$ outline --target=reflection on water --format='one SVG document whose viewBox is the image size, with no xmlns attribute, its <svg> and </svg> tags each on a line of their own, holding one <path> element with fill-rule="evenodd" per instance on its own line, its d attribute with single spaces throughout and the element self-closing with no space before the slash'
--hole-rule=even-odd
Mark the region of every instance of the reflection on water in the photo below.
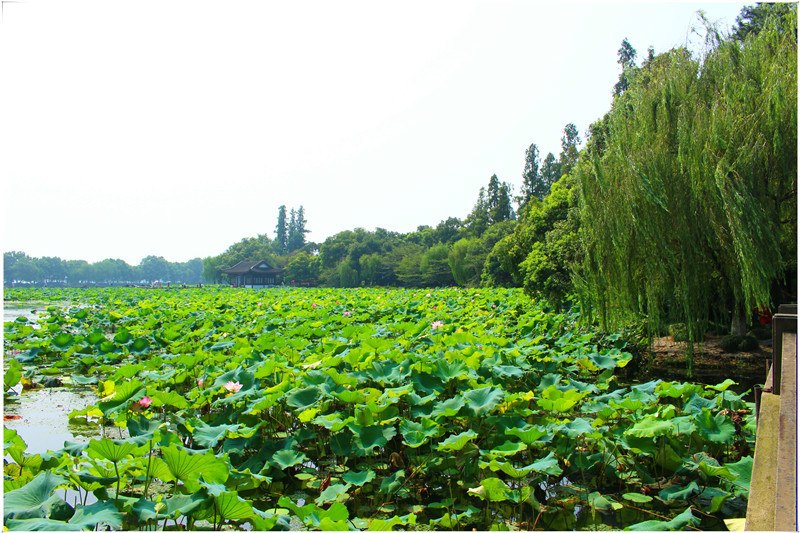
<svg viewBox="0 0 800 533">
<path fill-rule="evenodd" d="M 99 434 L 99 427 L 69 424 L 68 415 L 74 410 L 80 410 L 97 401 L 95 392 L 58 388 L 25 391 L 19 396 L 5 402 L 3 408 L 3 415 L 18 415 L 20 419 L 3 421 L 6 428 L 16 430 L 28 446 L 27 452 L 37 454 L 63 449 L 65 441 L 73 441 L 84 442 Z"/>
</svg>

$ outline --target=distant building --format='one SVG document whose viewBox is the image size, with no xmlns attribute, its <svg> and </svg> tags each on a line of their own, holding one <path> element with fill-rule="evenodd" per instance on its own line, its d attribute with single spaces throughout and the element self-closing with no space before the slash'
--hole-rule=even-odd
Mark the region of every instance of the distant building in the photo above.
<svg viewBox="0 0 800 533">
<path fill-rule="evenodd" d="M 285 269 L 276 268 L 263 261 L 242 261 L 232 267 L 218 270 L 223 274 L 227 274 L 229 283 L 235 287 L 256 288 L 260 288 L 278 285 L 282 283 Z"/>
</svg>

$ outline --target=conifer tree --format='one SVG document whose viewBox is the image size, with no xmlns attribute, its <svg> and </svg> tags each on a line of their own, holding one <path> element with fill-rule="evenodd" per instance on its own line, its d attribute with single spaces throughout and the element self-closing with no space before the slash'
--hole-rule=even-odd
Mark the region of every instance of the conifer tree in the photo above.
<svg viewBox="0 0 800 533">
<path fill-rule="evenodd" d="M 288 249 L 288 237 L 286 215 L 286 206 L 282 204 L 279 208 L 276 230 L 276 240 L 275 240 L 277 252 L 280 254 L 285 254 Z"/>
</svg>

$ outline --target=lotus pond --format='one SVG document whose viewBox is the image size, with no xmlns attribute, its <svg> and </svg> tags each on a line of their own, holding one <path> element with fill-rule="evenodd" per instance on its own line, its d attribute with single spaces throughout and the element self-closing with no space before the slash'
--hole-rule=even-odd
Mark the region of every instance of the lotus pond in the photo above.
<svg viewBox="0 0 800 533">
<path fill-rule="evenodd" d="M 4 526 L 11 530 L 152 529 L 358 530 L 505 529 L 726 529 L 724 519 L 744 517 L 750 480 L 755 426 L 751 405 L 731 389 L 732 379 L 714 386 L 658 380 L 634 384 L 621 379 L 627 366 L 636 364 L 621 335 L 581 329 L 575 313 L 555 313 L 516 290 L 238 289 L 208 287 L 201 289 L 5 289 L 5 301 L 72 302 L 63 306 L 45 304 L 35 317 L 21 316 L 4 324 L 4 414 L 23 384 L 22 397 L 36 393 L 46 379 L 58 379 L 59 389 L 91 397 L 86 406 L 63 413 L 72 428 L 84 428 L 86 437 L 34 444 L 6 425 L 4 429 Z"/>
</svg>

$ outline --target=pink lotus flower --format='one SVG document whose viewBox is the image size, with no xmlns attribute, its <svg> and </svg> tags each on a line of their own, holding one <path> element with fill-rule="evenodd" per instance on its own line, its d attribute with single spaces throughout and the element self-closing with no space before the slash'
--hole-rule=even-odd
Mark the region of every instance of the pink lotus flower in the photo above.
<svg viewBox="0 0 800 533">
<path fill-rule="evenodd" d="M 197 379 L 197 383 L 198 387 L 202 387 L 204 383 L 204 379 L 205 378 L 201 377 Z"/>
<path fill-rule="evenodd" d="M 351 316 L 351 312 L 349 311 L 345 311 L 343 314 L 343 315 L 348 317 Z"/>
<path fill-rule="evenodd" d="M 142 407 L 146 408 L 150 406 L 152 402 L 152 400 L 149 396 L 145 396 L 138 402 Z"/>
<path fill-rule="evenodd" d="M 237 380 L 236 382 L 230 381 L 224 385 L 224 388 L 228 391 L 233 393 L 237 392 L 242 388 L 242 384 L 240 384 Z"/>
<path fill-rule="evenodd" d="M 441 321 L 437 321 L 439 320 L 432 322 L 431 327 L 432 329 L 436 329 L 440 328 L 444 326 L 444 323 Z"/>
</svg>

